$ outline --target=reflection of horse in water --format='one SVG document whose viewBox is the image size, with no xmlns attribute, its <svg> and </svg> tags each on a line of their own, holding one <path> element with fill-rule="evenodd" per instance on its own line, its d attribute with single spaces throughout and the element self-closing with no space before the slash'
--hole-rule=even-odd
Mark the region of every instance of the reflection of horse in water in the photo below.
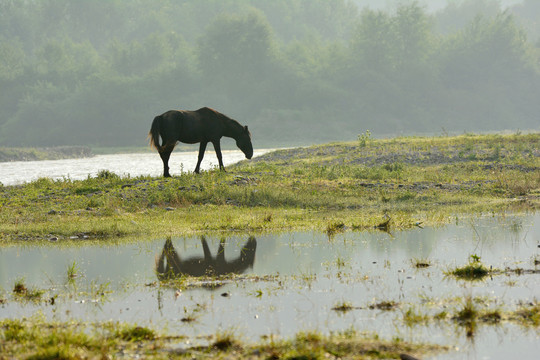
<svg viewBox="0 0 540 360">
<path fill-rule="evenodd" d="M 237 259 L 230 261 L 225 261 L 224 247 L 225 239 L 221 240 L 216 258 L 212 256 L 205 237 L 201 235 L 204 257 L 193 257 L 182 260 L 175 249 L 170 238 L 166 240 L 163 250 L 158 258 L 156 256 L 156 270 L 158 279 L 163 280 L 175 278 L 184 275 L 199 277 L 199 276 L 212 275 L 216 276 L 233 273 L 240 274 L 244 272 L 254 264 L 256 248 L 256 239 L 251 236 L 241 250 L 241 254 Z"/>
</svg>

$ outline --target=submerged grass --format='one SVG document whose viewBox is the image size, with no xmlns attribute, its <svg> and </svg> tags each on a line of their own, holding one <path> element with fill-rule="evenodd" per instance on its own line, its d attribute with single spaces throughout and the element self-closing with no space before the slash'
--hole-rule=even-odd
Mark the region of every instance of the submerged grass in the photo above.
<svg viewBox="0 0 540 360">
<path fill-rule="evenodd" d="M 202 231 L 281 231 L 310 229 L 327 232 L 330 236 L 346 229 L 360 230 L 378 228 L 387 221 L 386 230 L 445 223 L 456 213 L 487 212 L 501 212 L 510 209 L 538 209 L 540 193 L 540 134 L 525 135 L 467 135 L 454 137 L 371 139 L 362 146 L 356 143 L 340 143 L 278 151 L 229 167 L 227 173 L 213 170 L 199 175 L 188 173 L 169 179 L 142 177 L 121 177 L 107 170 L 81 181 L 68 179 L 54 180 L 43 178 L 24 185 L 0 187 L 0 241 L 36 239 L 103 238 L 142 235 L 164 236 Z"/>
</svg>

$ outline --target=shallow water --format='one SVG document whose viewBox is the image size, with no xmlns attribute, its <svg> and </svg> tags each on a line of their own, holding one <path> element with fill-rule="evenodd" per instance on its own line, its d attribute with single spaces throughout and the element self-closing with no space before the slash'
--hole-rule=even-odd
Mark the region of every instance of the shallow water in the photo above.
<svg viewBox="0 0 540 360">
<path fill-rule="evenodd" d="M 67 178 L 78 180 L 85 179 L 89 176 L 95 176 L 100 170 L 108 170 L 119 175 L 129 175 L 133 177 L 143 175 L 158 176 L 163 174 L 163 167 L 161 159 L 157 153 L 114 154 L 110 155 L 99 155 L 88 158 L 39 161 L 0 162 L 0 183 L 4 185 L 14 185 L 32 181 L 44 176 L 53 180 Z M 193 171 L 196 165 L 198 152 L 173 152 L 169 161 L 170 172 L 173 176 L 179 174 L 183 171 Z M 246 159 L 244 154 L 238 150 L 222 150 L 224 166 Z M 218 166 L 217 158 L 210 145 L 201 165 L 203 171 Z M 259 156 L 272 150 L 266 149 L 254 150 L 254 156 Z"/>
<path fill-rule="evenodd" d="M 255 239 L 246 234 L 227 234 L 220 250 L 221 238 L 211 237 L 202 238 L 144 239 L 140 241 L 113 245 L 80 242 L 77 246 L 61 246 L 56 243 L 27 246 L 0 248 L 0 296 L 7 300 L 0 308 L 0 318 L 17 318 L 38 313 L 55 320 L 76 319 L 94 321 L 119 320 L 189 336 L 190 340 L 178 347 L 205 341 L 203 336 L 229 330 L 245 339 L 258 340 L 261 335 L 272 335 L 287 338 L 301 331 L 343 331 L 351 328 L 376 333 L 383 337 L 446 344 L 459 349 L 433 358 L 442 359 L 499 359 L 508 354 L 508 358 L 535 359 L 540 351 L 539 331 L 508 323 L 491 326 L 480 324 L 473 339 L 467 338 L 463 327 L 450 320 L 429 325 L 405 326 L 402 315 L 410 308 L 429 314 L 456 307 L 448 299 L 470 297 L 487 299 L 493 308 L 513 310 L 521 303 L 527 303 L 540 299 L 540 275 L 497 275 L 483 281 L 469 282 L 444 276 L 448 269 L 466 264 L 470 255 L 478 255 L 484 264 L 498 268 L 535 269 L 535 259 L 540 259 L 540 214 L 458 219 L 455 224 L 439 228 L 414 229 L 391 234 L 380 232 L 346 232 L 330 238 L 325 234 L 304 232 L 256 235 Z M 195 274 L 209 269 L 231 271 L 241 274 L 236 280 L 212 286 L 200 284 L 178 292 L 178 286 L 161 286 L 156 269 L 160 254 L 164 254 L 161 270 L 166 270 L 166 254 L 177 254 L 180 260 L 174 271 Z M 16 299 L 11 291 L 17 279 L 23 279 L 27 286 L 46 290 L 45 299 L 58 295 L 53 306 L 45 301 L 38 304 Z M 396 301 L 400 306 L 388 312 L 368 307 L 384 301 Z M 343 314 L 331 309 L 345 301 L 358 308 Z M 420 270 L 414 266 L 414 259 L 427 259 L 433 266 Z M 68 281 L 67 270 L 74 263 L 79 277 Z M 196 318 L 191 322 L 181 321 L 188 317 Z"/>
</svg>

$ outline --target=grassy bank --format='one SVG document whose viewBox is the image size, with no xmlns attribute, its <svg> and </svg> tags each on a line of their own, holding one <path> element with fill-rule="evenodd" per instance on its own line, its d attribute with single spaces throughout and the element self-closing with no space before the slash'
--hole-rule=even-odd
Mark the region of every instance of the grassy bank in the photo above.
<svg viewBox="0 0 540 360">
<path fill-rule="evenodd" d="M 540 134 L 516 135 L 467 135 L 452 137 L 372 139 L 367 132 L 355 142 L 329 144 L 304 148 L 277 151 L 228 168 L 228 172 L 209 171 L 199 175 L 188 173 L 170 179 L 143 177 L 121 177 L 106 171 L 82 181 L 41 179 L 21 186 L 5 186 L 0 188 L 0 240 L 5 241 L 36 239 L 62 240 L 70 238 L 88 238 L 130 236 L 163 236 L 202 232 L 239 230 L 252 232 L 298 230 L 337 231 L 347 229 L 370 229 L 387 222 L 387 229 L 447 223 L 455 214 L 537 210 L 540 203 Z"/>
<path fill-rule="evenodd" d="M 399 359 L 402 353 L 421 355 L 447 350 L 444 346 L 416 344 L 411 344 L 400 340 L 386 341 L 374 336 L 359 334 L 353 331 L 329 336 L 323 336 L 317 333 L 302 333 L 290 340 L 279 340 L 269 339 L 258 344 L 246 344 L 232 333 L 224 332 L 207 339 L 208 345 L 183 349 L 185 339 L 179 335 L 174 337 L 161 335 L 148 328 L 115 323 L 89 324 L 44 322 L 38 318 L 18 320 L 5 320 L 0 322 L 0 334 L 2 339 L 0 359 L 14 356 L 35 359 L 94 359 L 107 358 L 113 354 L 122 357 L 153 359 L 183 358 L 188 359 L 198 358 L 217 359 L 245 358 L 254 359 L 320 359 L 344 356 L 348 359 Z"/>
</svg>

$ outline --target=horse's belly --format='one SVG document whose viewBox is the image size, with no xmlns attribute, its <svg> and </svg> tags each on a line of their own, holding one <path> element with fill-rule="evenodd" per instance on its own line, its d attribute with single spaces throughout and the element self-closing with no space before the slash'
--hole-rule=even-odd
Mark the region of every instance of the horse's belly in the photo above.
<svg viewBox="0 0 540 360">
<path fill-rule="evenodd" d="M 181 134 L 178 140 L 183 143 L 192 144 L 193 144 L 201 142 L 201 137 L 187 136 Z"/>
</svg>

